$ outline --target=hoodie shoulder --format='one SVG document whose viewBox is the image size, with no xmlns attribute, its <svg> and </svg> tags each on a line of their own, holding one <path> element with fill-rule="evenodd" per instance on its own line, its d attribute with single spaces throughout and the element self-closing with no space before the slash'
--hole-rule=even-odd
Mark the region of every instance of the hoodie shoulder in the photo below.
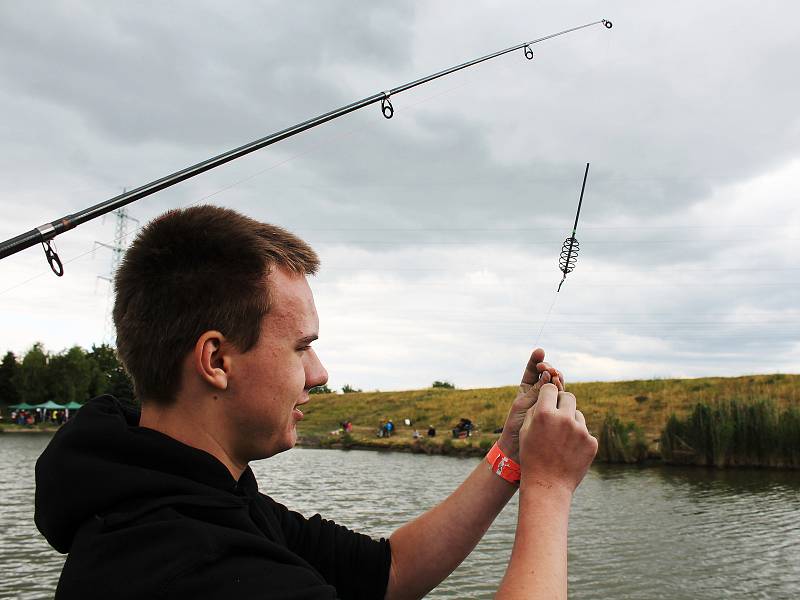
<svg viewBox="0 0 800 600">
<path fill-rule="evenodd" d="M 227 492 L 235 483 L 226 467 L 210 454 L 183 444 L 161 433 L 138 426 L 140 413 L 137 407 L 123 403 L 110 396 L 101 396 L 90 401 L 56 433 L 36 463 L 35 521 L 39 530 L 55 549 L 63 553 L 69 552 L 75 535 L 83 524 L 98 516 L 103 517 L 131 506 L 137 510 L 151 502 L 160 503 L 166 498 L 182 498 L 185 503 L 193 503 L 192 498 L 227 497 Z"/>
<path fill-rule="evenodd" d="M 58 430 L 36 463 L 35 521 L 39 530 L 56 550 L 63 553 L 68 552 L 74 535 L 80 525 L 100 509 L 108 499 L 108 494 L 102 489 L 103 481 L 114 475 L 120 447 L 120 438 L 126 437 L 128 428 L 138 425 L 138 415 L 134 408 L 123 404 L 113 397 L 107 395 L 95 398 L 84 405 L 73 418 Z"/>
</svg>

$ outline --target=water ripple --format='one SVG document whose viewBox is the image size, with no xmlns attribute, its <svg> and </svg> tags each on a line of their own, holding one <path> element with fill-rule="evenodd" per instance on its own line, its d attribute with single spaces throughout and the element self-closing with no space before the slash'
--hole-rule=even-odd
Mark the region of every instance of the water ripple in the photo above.
<svg viewBox="0 0 800 600">
<path fill-rule="evenodd" d="M 685 600 L 756 599 L 784 600 L 800 596 L 800 476 L 797 472 L 605 467 L 593 467 L 576 495 L 570 525 L 569 568 L 570 597 L 574 599 L 655 599 Z M 296 450 L 252 464 L 262 491 L 307 516 L 319 513 L 351 528 L 378 537 L 388 537 L 395 529 L 439 502 L 463 480 L 475 466 L 477 460 L 357 451 Z M 48 435 L 0 435 L 0 486 L 3 508 L 0 532 L 0 598 L 38 599 L 52 597 L 65 558 L 50 548 L 33 525 L 33 465 L 49 439 Z M 429 598 L 492 598 L 511 552 L 516 524 L 516 499 L 505 508 L 474 552 Z"/>
<path fill-rule="evenodd" d="M 3 575 L 0 579 L 0 598 L 14 598 L 22 600 L 34 600 L 52 598 L 65 557 L 52 549 L 37 530 L 33 522 L 34 502 L 34 462 L 49 441 L 50 435 L 32 434 L 0 434 L 0 486 L 3 510 L 0 514 L 0 566 Z"/>
</svg>

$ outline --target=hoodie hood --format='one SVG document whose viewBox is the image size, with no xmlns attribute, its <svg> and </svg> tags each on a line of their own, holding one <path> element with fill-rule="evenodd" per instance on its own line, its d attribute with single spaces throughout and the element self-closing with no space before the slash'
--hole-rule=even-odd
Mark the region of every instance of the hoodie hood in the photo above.
<svg viewBox="0 0 800 600">
<path fill-rule="evenodd" d="M 159 432 L 138 426 L 140 414 L 138 407 L 123 403 L 111 396 L 101 396 L 89 402 L 57 432 L 36 463 L 35 523 L 48 542 L 60 553 L 68 553 L 77 531 L 87 520 L 98 517 L 108 521 L 123 522 L 168 503 L 215 507 L 240 507 L 248 501 L 244 496 L 257 495 L 257 484 L 249 466 L 237 483 L 223 464 L 207 452 L 188 446 Z"/>
</svg>

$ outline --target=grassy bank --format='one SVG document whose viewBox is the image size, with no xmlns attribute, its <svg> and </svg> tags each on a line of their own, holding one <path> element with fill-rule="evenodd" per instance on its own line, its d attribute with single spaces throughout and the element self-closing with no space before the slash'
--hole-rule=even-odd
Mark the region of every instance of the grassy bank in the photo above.
<svg viewBox="0 0 800 600">
<path fill-rule="evenodd" d="M 362 447 L 434 453 L 479 454 L 493 443 L 497 436 L 493 431 L 502 426 L 508 407 L 516 392 L 516 386 L 468 390 L 430 389 L 410 391 L 315 395 L 305 408 L 306 418 L 299 426 L 305 444 L 327 447 Z M 800 375 L 773 374 L 730 378 L 664 379 L 570 384 L 567 388 L 575 394 L 591 431 L 602 440 L 599 458 L 614 462 L 635 462 L 647 456 L 659 457 L 661 436 L 673 414 L 679 420 L 689 418 L 698 403 L 711 407 L 735 399 L 746 406 L 768 400 L 778 412 L 800 408 Z M 479 429 L 471 439 L 451 440 L 449 431 L 461 416 L 476 422 Z M 381 420 L 391 418 L 397 427 L 396 435 L 387 439 L 376 438 L 375 433 Z M 415 443 L 411 434 L 416 427 L 423 434 L 430 423 L 439 431 L 436 438 Z M 330 434 L 345 420 L 353 421 L 353 431 L 346 439 Z M 413 420 L 411 428 L 402 424 L 405 418 Z"/>
<path fill-rule="evenodd" d="M 570 384 L 567 388 L 576 395 L 589 427 L 600 441 L 598 461 L 635 463 L 648 459 L 663 459 L 670 463 L 715 466 L 768 466 L 800 468 L 800 375 L 775 374 L 729 378 L 665 379 Z M 306 419 L 299 424 L 300 444 L 312 447 L 359 448 L 448 455 L 479 456 L 486 452 L 499 436 L 493 432 L 502 425 L 517 387 L 508 387 L 464 390 L 440 388 L 397 392 L 372 392 L 312 395 L 312 402 L 304 406 Z M 449 431 L 462 416 L 471 419 L 478 428 L 470 438 L 454 440 Z M 51 425 L 19 426 L 3 423 L 0 431 L 16 432 L 56 431 Z M 383 419 L 393 419 L 397 433 L 388 439 L 375 437 L 378 427 Z M 353 423 L 353 432 L 345 435 L 338 434 L 339 424 L 347 419 Z M 426 438 L 428 425 L 433 425 L 439 434 L 433 438 Z M 417 441 L 411 436 L 415 428 L 424 436 Z M 411 426 L 404 425 L 405 418 L 413 421 Z"/>
</svg>

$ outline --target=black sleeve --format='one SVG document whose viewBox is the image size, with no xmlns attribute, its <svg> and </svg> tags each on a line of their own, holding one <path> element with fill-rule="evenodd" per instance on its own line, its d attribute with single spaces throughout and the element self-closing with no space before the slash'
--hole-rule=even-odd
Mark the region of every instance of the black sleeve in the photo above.
<svg viewBox="0 0 800 600">
<path fill-rule="evenodd" d="M 376 540 L 316 515 L 308 519 L 264 496 L 272 505 L 278 518 L 289 549 L 307 561 L 323 576 L 325 580 L 336 588 L 338 597 L 344 600 L 372 600 L 381 599 L 385 596 L 391 565 L 391 549 L 387 539 Z"/>
<path fill-rule="evenodd" d="M 337 600 L 337 594 L 334 588 L 318 578 L 309 577 L 309 571 L 307 567 L 269 562 L 262 557 L 233 554 L 207 561 L 175 578 L 163 590 L 159 597 L 171 600 L 330 600 Z"/>
</svg>

